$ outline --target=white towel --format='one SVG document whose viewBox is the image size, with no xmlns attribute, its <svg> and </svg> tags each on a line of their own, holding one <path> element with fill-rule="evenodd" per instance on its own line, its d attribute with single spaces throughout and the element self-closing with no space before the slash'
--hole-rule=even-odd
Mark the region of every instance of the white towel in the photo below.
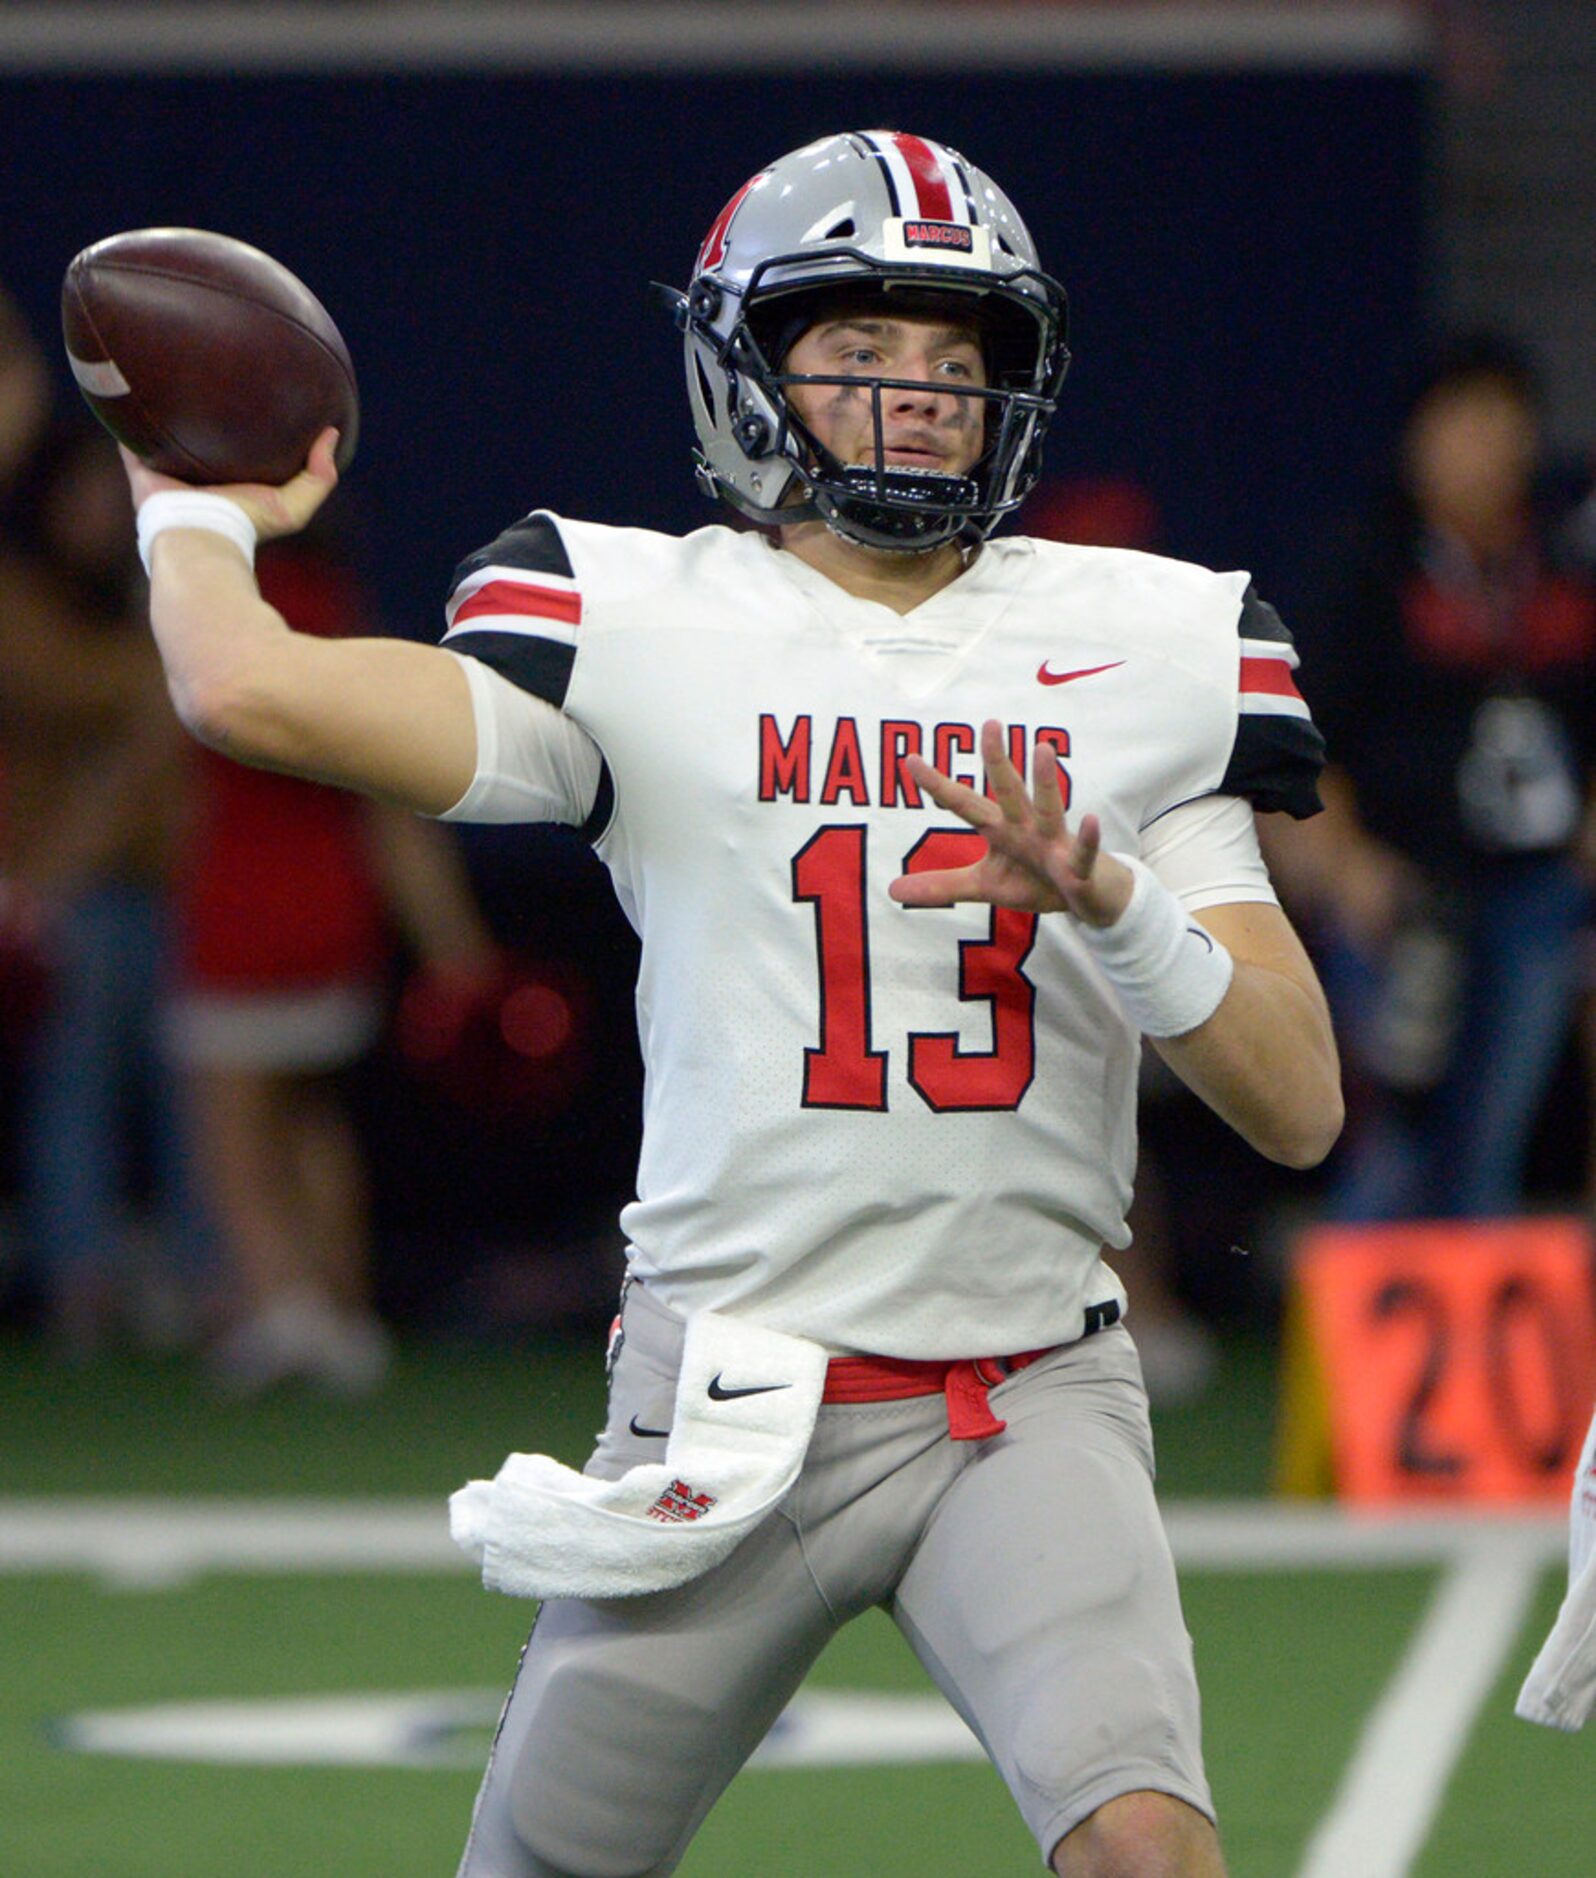
<svg viewBox="0 0 1596 1878">
<path fill-rule="evenodd" d="M 1594 1415 L 1574 1480 L 1571 1506 L 1569 1587 L 1558 1616 L 1520 1691 L 1514 1711 L 1523 1719 L 1570 1732 L 1580 1730 L 1596 1703 L 1596 1419 Z"/>
<path fill-rule="evenodd" d="M 493 1481 L 474 1480 L 450 1497 L 451 1532 L 457 1544 L 481 1559 L 486 1587 L 532 1598 L 629 1596 L 680 1585 L 721 1561 L 781 1500 L 797 1476 L 809 1444 L 824 1385 L 827 1354 L 813 1343 L 707 1312 L 688 1319 L 672 1424 L 663 1462 L 640 1465 L 615 1482 L 590 1478 L 542 1455 L 510 1454 Z"/>
</svg>

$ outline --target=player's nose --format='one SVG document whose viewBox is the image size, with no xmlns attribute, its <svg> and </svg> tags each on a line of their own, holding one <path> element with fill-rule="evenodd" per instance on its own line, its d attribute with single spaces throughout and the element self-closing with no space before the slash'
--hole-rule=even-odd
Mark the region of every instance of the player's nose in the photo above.
<svg viewBox="0 0 1596 1878">
<path fill-rule="evenodd" d="M 950 394 L 932 380 L 932 364 L 928 357 L 908 357 L 898 362 L 898 375 L 906 382 L 893 387 L 888 395 L 891 407 L 898 411 L 913 410 L 935 411 L 944 408 Z"/>
</svg>

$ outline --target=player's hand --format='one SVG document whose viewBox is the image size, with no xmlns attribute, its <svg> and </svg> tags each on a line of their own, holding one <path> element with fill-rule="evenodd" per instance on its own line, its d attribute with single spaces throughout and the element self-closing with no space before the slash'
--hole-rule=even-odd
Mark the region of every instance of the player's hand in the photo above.
<svg viewBox="0 0 1596 1878">
<path fill-rule="evenodd" d="M 909 775 L 939 806 L 956 814 L 985 838 L 986 854 L 968 867 L 903 874 L 889 885 L 890 896 L 905 906 L 943 906 L 968 900 L 1036 912 L 1067 911 L 1091 926 L 1112 926 L 1128 902 L 1135 882 L 1129 868 L 1102 849 L 1099 818 L 1088 814 L 1073 831 L 1064 815 L 1057 754 L 1052 745 L 1039 740 L 1032 750 L 1030 788 L 1009 758 L 999 723 L 989 719 L 982 729 L 981 754 L 992 790 L 992 798 L 949 778 L 917 755 L 904 760 Z"/>
<path fill-rule="evenodd" d="M 298 533 L 306 526 L 339 481 L 334 456 L 339 432 L 330 426 L 318 436 L 310 451 L 305 469 L 281 487 L 254 484 L 204 485 L 206 492 L 229 498 L 247 513 L 261 541 Z M 152 470 L 123 446 L 118 447 L 128 477 L 135 510 L 151 493 L 198 487 Z"/>
</svg>

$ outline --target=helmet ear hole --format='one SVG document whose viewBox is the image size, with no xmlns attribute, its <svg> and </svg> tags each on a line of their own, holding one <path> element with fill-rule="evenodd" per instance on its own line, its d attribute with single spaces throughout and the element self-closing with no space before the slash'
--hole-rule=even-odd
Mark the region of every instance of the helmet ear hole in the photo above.
<svg viewBox="0 0 1596 1878">
<path fill-rule="evenodd" d="M 713 394 L 709 379 L 701 359 L 695 354 L 693 361 L 698 389 L 702 402 L 704 412 L 711 424 L 716 421 Z"/>
</svg>

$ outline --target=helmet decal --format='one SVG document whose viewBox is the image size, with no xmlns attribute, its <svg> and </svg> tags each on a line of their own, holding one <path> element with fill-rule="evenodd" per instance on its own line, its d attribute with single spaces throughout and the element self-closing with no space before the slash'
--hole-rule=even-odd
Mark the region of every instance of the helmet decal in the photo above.
<svg viewBox="0 0 1596 1878">
<path fill-rule="evenodd" d="M 695 262 L 695 276 L 717 268 L 725 258 L 728 235 L 733 217 L 749 193 L 766 178 L 769 172 L 759 172 L 742 185 L 724 206 L 706 234 Z"/>
<path fill-rule="evenodd" d="M 942 147 L 907 133 L 863 133 L 861 140 L 873 151 L 888 180 L 889 191 L 901 205 L 896 212 L 906 218 L 946 222 L 968 222 L 971 218 L 967 199 L 948 154 Z"/>
</svg>

